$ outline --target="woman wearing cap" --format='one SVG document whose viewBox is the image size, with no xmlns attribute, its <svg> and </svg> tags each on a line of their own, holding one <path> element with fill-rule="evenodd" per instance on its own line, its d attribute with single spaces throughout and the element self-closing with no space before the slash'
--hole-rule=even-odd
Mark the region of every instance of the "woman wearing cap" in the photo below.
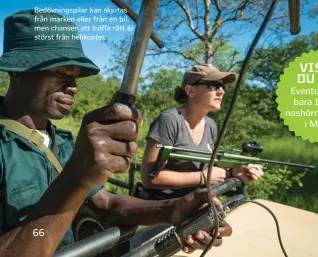
<svg viewBox="0 0 318 257">
<path fill-rule="evenodd" d="M 217 130 L 215 122 L 207 116 L 208 112 L 215 112 L 220 110 L 223 96 L 224 96 L 224 85 L 235 81 L 235 74 L 227 72 L 221 72 L 216 68 L 209 64 L 191 66 L 184 75 L 181 87 L 176 88 L 175 93 L 175 100 L 182 106 L 164 111 L 151 125 L 147 137 L 147 144 L 144 155 L 142 165 L 142 181 L 145 187 L 149 189 L 170 189 L 171 197 L 177 197 L 186 194 L 191 191 L 196 187 L 204 185 L 204 176 L 207 177 L 207 165 L 201 164 L 196 162 L 183 160 L 167 160 L 154 178 L 148 175 L 153 171 L 158 155 L 159 149 L 155 145 L 160 144 L 189 149 L 203 151 L 212 151 L 217 138 Z M 238 177 L 248 183 L 259 179 L 263 174 L 262 170 L 254 168 L 241 167 L 228 172 L 224 169 L 217 167 L 213 167 L 212 177 L 210 183 L 213 185 L 224 181 L 225 178 L 231 176 Z M 152 191 L 156 194 L 156 190 Z"/>
</svg>

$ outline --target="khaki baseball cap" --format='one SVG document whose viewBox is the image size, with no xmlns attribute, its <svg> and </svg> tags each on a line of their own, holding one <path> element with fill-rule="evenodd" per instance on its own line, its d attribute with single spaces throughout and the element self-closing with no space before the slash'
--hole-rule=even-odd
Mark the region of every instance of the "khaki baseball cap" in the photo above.
<svg viewBox="0 0 318 257">
<path fill-rule="evenodd" d="M 210 81 L 223 80 L 223 84 L 228 84 L 233 82 L 236 80 L 236 76 L 234 73 L 228 72 L 222 72 L 215 67 L 210 64 L 199 64 L 201 65 L 196 65 L 188 69 L 184 75 L 183 78 L 181 87 L 184 88 L 184 86 L 189 85 L 193 85 L 199 82 L 200 81 Z"/>
</svg>

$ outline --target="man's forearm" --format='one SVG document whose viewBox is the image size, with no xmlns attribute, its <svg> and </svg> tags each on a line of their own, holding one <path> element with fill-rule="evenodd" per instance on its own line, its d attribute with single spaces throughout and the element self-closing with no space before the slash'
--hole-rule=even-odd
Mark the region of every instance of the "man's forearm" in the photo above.
<svg viewBox="0 0 318 257">
<path fill-rule="evenodd" d="M 0 238 L 0 256 L 4 257 L 21 256 L 22 252 L 24 257 L 34 256 L 45 257 L 52 256 L 65 233 L 68 227 L 71 223 L 83 200 L 88 194 L 90 189 L 81 187 L 73 178 L 62 172 L 50 186 L 42 197 L 32 213 L 27 218 L 20 227 L 10 231 Z"/>
<path fill-rule="evenodd" d="M 175 199 L 156 201 L 145 200 L 125 195 L 118 195 L 112 194 L 103 189 L 97 195 L 92 198 L 92 200 L 96 208 L 95 211 L 104 219 L 109 223 L 113 225 L 144 225 L 167 224 L 171 224 L 171 217 L 174 205 Z"/>
</svg>

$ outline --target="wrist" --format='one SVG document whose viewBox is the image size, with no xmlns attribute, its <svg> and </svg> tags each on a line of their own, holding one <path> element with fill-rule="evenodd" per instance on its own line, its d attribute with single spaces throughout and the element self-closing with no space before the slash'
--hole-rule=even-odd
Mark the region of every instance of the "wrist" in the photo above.
<svg viewBox="0 0 318 257">
<path fill-rule="evenodd" d="M 71 181 L 72 186 L 84 189 L 85 190 L 89 190 L 89 191 L 95 187 L 95 185 L 86 180 L 82 175 L 84 173 L 83 168 L 82 168 L 75 164 L 77 164 L 78 163 L 71 158 L 70 158 L 68 162 L 65 165 L 60 175 L 64 175 L 62 176 L 67 180 Z"/>
<path fill-rule="evenodd" d="M 203 186 L 202 187 L 206 185 L 206 177 L 204 171 L 200 171 L 199 174 L 200 172 L 200 182 L 199 186 Z"/>
</svg>

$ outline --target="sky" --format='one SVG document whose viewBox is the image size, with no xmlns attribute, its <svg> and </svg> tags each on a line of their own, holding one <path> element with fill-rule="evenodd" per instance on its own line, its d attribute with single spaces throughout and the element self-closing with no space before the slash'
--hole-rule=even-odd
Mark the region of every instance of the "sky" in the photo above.
<svg viewBox="0 0 318 257">
<path fill-rule="evenodd" d="M 41 8 L 49 7 L 54 8 L 77 8 L 79 7 L 84 9 L 87 8 L 108 8 L 106 7 L 114 8 L 118 8 L 109 0 L 92 0 L 88 1 L 78 0 L 77 1 L 69 0 L 16 0 L 11 2 L 7 1 L 4 7 L 1 8 L 0 13 L 0 52 L 2 55 L 3 49 L 3 31 L 4 33 L 3 25 L 4 19 L 8 16 L 14 13 L 22 10 L 33 9 L 36 7 Z M 106 64 L 107 66 L 107 61 L 111 54 L 110 49 L 106 44 L 100 41 L 96 40 L 82 40 L 82 45 L 85 53 L 88 57 L 92 59 L 94 63 L 102 69 Z M 121 39 L 125 36 L 126 32 L 120 31 L 114 32 L 99 32 L 98 35 L 104 35 L 108 38 L 115 41 Z M 94 15 L 85 14 L 86 17 L 91 17 Z M 135 25 L 132 21 L 128 24 Z M 73 17 L 77 17 L 76 15 L 72 15 Z M 80 25 L 76 21 L 75 24 Z M 77 16 L 83 16 L 82 14 Z M 89 32 L 84 34 L 90 34 Z"/>
<path fill-rule="evenodd" d="M 3 22 L 6 17 L 16 12 L 27 9 L 32 9 L 36 7 L 41 8 L 49 7 L 54 8 L 89 8 L 118 8 L 109 0 L 92 0 L 88 1 L 80 0 L 17 0 L 13 1 L 6 1 L 5 7 L 3 3 L 0 12 L 0 54 L 3 50 L 2 41 L 3 43 Z M 107 43 L 96 40 L 82 40 L 83 49 L 86 55 L 93 60 L 93 62 L 103 70 L 105 66 L 109 67 L 109 59 L 111 55 L 111 50 Z M 232 40 L 231 43 L 237 46 L 245 47 L 250 44 L 257 30 L 253 30 L 245 34 L 237 37 Z M 306 35 L 313 31 L 315 31 L 317 26 L 317 21 L 308 19 L 305 17 L 301 17 L 301 23 L 302 29 L 300 35 Z M 128 33 L 134 33 L 125 31 L 107 32 L 104 31 L 100 32 L 96 32 L 95 34 L 106 36 L 108 40 L 111 40 L 116 42 L 123 38 Z M 134 26 L 134 21 L 129 21 L 121 24 Z M 89 18 L 94 16 L 98 17 L 100 14 L 86 14 L 84 15 Z M 119 18 L 125 15 L 119 14 L 117 15 L 113 15 L 111 16 Z M 88 35 L 93 35 L 93 32 L 84 32 Z M 78 25 L 83 25 L 83 23 L 74 22 Z M 75 17 L 79 17 L 82 15 L 75 15 Z"/>
</svg>

